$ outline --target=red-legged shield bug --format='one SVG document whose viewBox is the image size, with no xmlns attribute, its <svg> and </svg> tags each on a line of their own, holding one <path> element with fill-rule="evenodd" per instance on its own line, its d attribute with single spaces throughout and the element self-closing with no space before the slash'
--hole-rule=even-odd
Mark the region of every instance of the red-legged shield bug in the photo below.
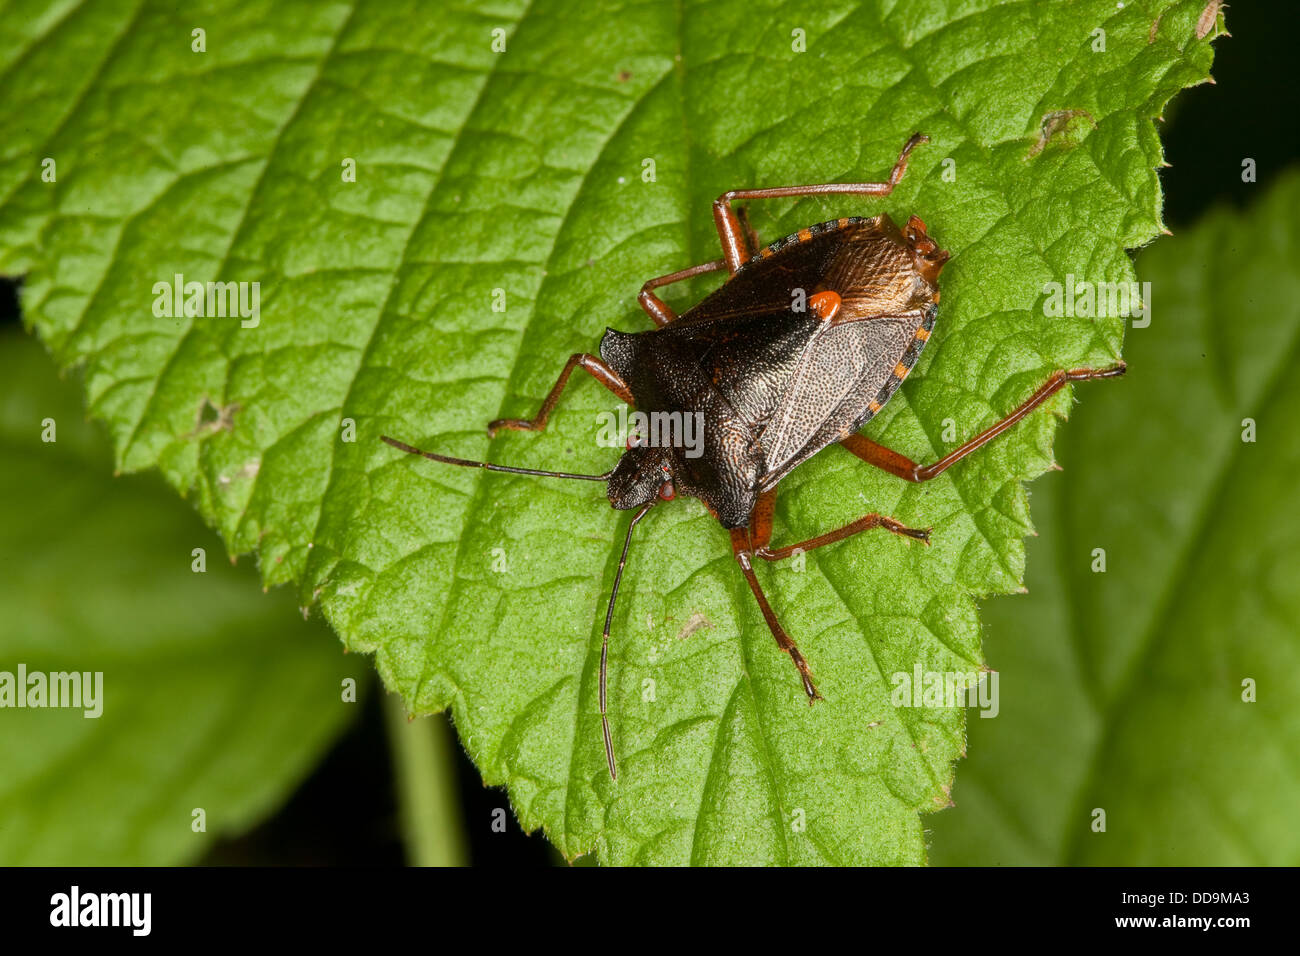
<svg viewBox="0 0 1300 956">
<path fill-rule="evenodd" d="M 905 173 L 910 152 L 929 139 L 918 132 L 906 142 L 886 182 L 795 186 L 729 191 L 713 202 L 723 257 L 645 282 L 638 300 L 658 328 L 637 334 L 608 329 L 600 344 L 600 355 L 573 354 L 534 418 L 494 420 L 487 428 L 542 431 L 574 369 L 580 368 L 641 413 L 698 417 L 704 424 L 700 454 L 638 434 L 612 469 L 601 475 L 570 474 L 469 461 L 425 451 L 384 435 L 383 440 L 400 450 L 444 463 L 516 474 L 603 481 L 612 507 L 633 511 L 607 605 L 600 662 L 599 705 L 610 776 L 618 778 L 606 702 L 608 642 L 615 604 L 634 529 L 654 504 L 682 494 L 700 499 L 730 534 L 735 558 L 779 647 L 792 657 L 810 702 L 820 699 L 809 664 L 777 619 L 753 570 L 754 557 L 774 562 L 877 528 L 929 543 L 929 529 L 913 529 L 876 512 L 794 545 L 770 547 L 776 486 L 790 471 L 825 447 L 837 442 L 866 462 L 912 483 L 928 481 L 1014 425 L 1067 383 L 1122 375 L 1124 363 L 1101 369 L 1057 370 L 1016 410 L 936 462 L 924 466 L 857 433 L 887 403 L 917 361 L 933 329 L 940 297 L 937 278 L 950 255 L 929 238 L 924 221 L 913 215 L 900 230 L 887 214 L 822 222 L 761 248 L 738 201 L 842 194 L 887 197 Z M 665 285 L 718 269 L 728 276 L 717 290 L 678 317 L 653 291 Z"/>
</svg>

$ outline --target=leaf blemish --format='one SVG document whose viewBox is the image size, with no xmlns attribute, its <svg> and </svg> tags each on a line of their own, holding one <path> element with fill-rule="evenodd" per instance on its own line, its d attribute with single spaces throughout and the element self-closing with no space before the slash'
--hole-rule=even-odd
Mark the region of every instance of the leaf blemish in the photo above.
<svg viewBox="0 0 1300 956">
<path fill-rule="evenodd" d="M 233 418 L 243 408 L 237 401 L 224 406 L 217 405 L 206 394 L 199 403 L 194 429 L 183 437 L 187 439 L 198 437 L 218 431 L 233 431 Z"/>
<path fill-rule="evenodd" d="M 1027 155 L 1027 159 L 1032 158 L 1040 154 L 1055 136 L 1068 128 L 1072 120 L 1078 117 L 1085 117 L 1096 129 L 1097 123 L 1093 116 L 1086 110 L 1080 109 L 1068 109 L 1049 112 L 1042 117 L 1038 139 Z M 1073 142 L 1065 144 L 1072 146 Z"/>
<path fill-rule="evenodd" d="M 685 640 L 701 629 L 714 627 L 713 625 L 702 612 L 696 611 L 688 619 L 679 631 L 677 635 L 677 640 Z"/>
<path fill-rule="evenodd" d="M 223 475 L 218 478 L 218 483 L 222 485 L 228 485 L 237 480 L 242 480 L 256 477 L 260 470 L 260 459 L 253 459 L 242 466 L 235 472 L 230 475 Z"/>
</svg>

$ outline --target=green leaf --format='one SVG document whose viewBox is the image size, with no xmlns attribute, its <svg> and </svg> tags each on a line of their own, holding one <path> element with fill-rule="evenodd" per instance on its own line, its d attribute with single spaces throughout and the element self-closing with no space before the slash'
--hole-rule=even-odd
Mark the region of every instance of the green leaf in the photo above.
<svg viewBox="0 0 1300 956">
<path fill-rule="evenodd" d="M 1300 731 L 1294 691 L 1300 672 L 1295 622 L 1300 613 L 1300 524 L 1290 503 L 1300 462 L 1300 378 L 1295 373 L 1300 345 L 1300 169 L 1286 176 L 1247 214 L 1218 210 L 1188 232 L 1155 246 L 1138 260 L 1139 277 L 1151 283 L 1152 324 L 1128 337 L 1129 377 L 1084 406 L 1058 446 L 1066 471 L 1035 488 L 1034 512 L 1043 536 L 1030 547 L 1029 598 L 988 605 L 990 659 L 999 672 L 1003 704 L 997 720 L 973 720 L 970 760 L 956 789 L 958 809 L 936 820 L 933 844 L 937 862 L 1111 865 L 1296 865 L 1300 855 L 1294 812 L 1300 797 L 1295 747 Z M 1092 832 L 1094 809 L 1106 812 L 1106 832 Z M 1105 573 L 1093 572 L 1096 548 L 1105 549 Z"/>
<path fill-rule="evenodd" d="M 594 349 L 604 327 L 648 328 L 634 296 L 645 279 L 718 256 L 709 203 L 725 188 L 882 178 L 914 129 L 932 137 L 889 199 L 755 203 L 753 223 L 766 239 L 847 214 L 920 215 L 953 257 L 944 274 L 940 321 L 925 357 L 869 433 L 916 459 L 932 460 L 1014 407 L 1053 369 L 1115 361 L 1123 320 L 1047 319 L 1040 304 L 1045 280 L 1132 278 L 1126 251 L 1159 231 L 1157 115 L 1175 91 L 1206 79 L 1212 55 L 1196 2 L 976 3 L 699 4 L 626 6 L 540 0 L 492 7 L 278 4 L 272 16 L 227 3 L 190 19 L 138 9 L 69 8 L 10 40 L 0 59 L 16 136 L 0 169 L 0 268 L 27 273 L 24 308 L 61 361 L 84 363 L 93 412 L 108 422 L 122 469 L 156 466 L 220 529 L 233 551 L 256 550 L 267 584 L 291 582 L 419 713 L 451 707 L 463 742 L 489 784 L 506 784 L 523 826 L 541 827 L 570 859 L 594 848 L 606 862 L 920 863 L 926 857 L 919 813 L 943 807 L 964 736 L 961 712 L 894 709 L 891 674 L 982 667 L 973 596 L 1018 588 L 1029 516 L 1021 481 L 1048 468 L 1055 418 L 1040 413 L 1004 441 L 928 485 L 909 488 L 831 448 L 782 484 L 776 541 L 796 541 L 875 510 L 936 531 L 929 550 L 880 533 L 808 555 L 807 570 L 761 568 L 773 604 L 810 659 L 827 703 L 809 709 L 790 661 L 776 649 L 716 526 L 696 501 L 658 509 L 641 525 L 613 625 L 611 715 L 623 771 L 616 785 L 605 771 L 596 704 L 600 628 L 627 516 L 610 511 L 596 486 L 467 472 L 401 456 L 377 440 L 385 432 L 452 455 L 572 471 L 605 471 L 614 453 L 595 444 L 595 416 L 616 404 L 588 380 L 570 388 L 545 435 L 485 436 L 488 419 L 533 412 L 570 353 Z M 179 273 L 192 280 L 261 281 L 261 322 L 153 317 L 153 284 Z M 705 279 L 669 296 L 681 308 L 709 285 Z M 42 156 L 58 159 L 58 184 L 39 181 Z M 230 429 L 201 425 L 211 408 L 228 411 Z M 206 27 L 206 53 L 191 53 L 192 28 Z M 357 182 L 342 181 L 345 160 L 356 160 Z"/>
<path fill-rule="evenodd" d="M 345 658 L 323 628 L 295 619 L 291 601 L 261 595 L 250 568 L 235 569 L 220 556 L 221 544 L 193 513 L 155 479 L 111 480 L 109 451 L 99 429 L 84 423 L 79 384 L 59 382 L 40 347 L 12 328 L 0 336 L 0 492 L 0 550 L 18 559 L 7 563 L 0 605 L 0 673 L 90 673 L 98 717 L 81 708 L 12 709 L 14 698 L 0 713 L 0 863 L 7 865 L 162 865 L 197 860 L 216 836 L 240 834 L 285 800 L 359 706 L 342 700 L 344 677 L 365 687 L 365 669 L 357 658 Z M 193 572 L 194 548 L 206 549 L 206 572 Z M 53 419 L 55 442 L 42 441 L 46 419 Z M 205 830 L 196 833 L 194 810 L 203 809 Z"/>
</svg>

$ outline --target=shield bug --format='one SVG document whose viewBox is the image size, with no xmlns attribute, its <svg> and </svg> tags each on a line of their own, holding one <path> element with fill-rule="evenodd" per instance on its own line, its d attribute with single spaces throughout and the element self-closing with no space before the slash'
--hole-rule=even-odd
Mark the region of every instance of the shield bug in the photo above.
<svg viewBox="0 0 1300 956">
<path fill-rule="evenodd" d="M 647 281 L 638 300 L 657 328 L 635 334 L 607 329 L 597 355 L 572 354 L 533 419 L 499 419 L 488 424 L 489 436 L 502 429 L 542 431 L 574 369 L 581 369 L 649 419 L 686 422 L 688 415 L 703 422 L 702 447 L 695 449 L 641 434 L 607 473 L 596 475 L 562 473 L 464 460 L 421 450 L 386 435 L 383 440 L 400 450 L 444 463 L 523 475 L 603 481 L 612 507 L 635 511 L 625 537 L 605 616 L 600 660 L 599 707 L 610 776 L 617 776 L 607 708 L 607 655 L 613 612 L 634 528 L 655 504 L 682 494 L 699 498 L 729 533 L 734 555 L 775 641 L 793 660 L 810 703 L 820 699 L 810 666 L 773 611 L 754 572 L 754 558 L 775 562 L 877 528 L 928 543 L 930 530 L 913 528 L 875 512 L 793 545 L 771 546 L 776 487 L 791 470 L 830 444 L 838 443 L 864 461 L 912 483 L 932 479 L 1018 422 L 1067 383 L 1121 375 L 1125 365 L 1056 371 L 1013 412 L 932 464 L 922 465 L 857 433 L 890 399 L 917 361 L 933 329 L 940 296 L 937 279 L 950 254 L 928 236 L 925 222 L 913 215 L 901 229 L 886 215 L 844 218 L 810 226 L 762 248 L 737 201 L 831 195 L 888 196 L 905 173 L 910 152 L 929 138 L 916 133 L 906 142 L 886 182 L 792 186 L 728 191 L 714 200 L 713 213 L 723 257 Z M 728 273 L 723 285 L 678 316 L 654 293 L 656 288 L 714 270 Z"/>
</svg>

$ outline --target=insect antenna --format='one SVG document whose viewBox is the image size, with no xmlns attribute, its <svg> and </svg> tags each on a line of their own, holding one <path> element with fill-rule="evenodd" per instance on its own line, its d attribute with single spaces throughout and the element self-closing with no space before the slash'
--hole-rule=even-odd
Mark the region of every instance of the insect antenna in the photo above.
<svg viewBox="0 0 1300 956">
<path fill-rule="evenodd" d="M 599 703 L 604 741 L 609 771 L 612 779 L 617 780 L 616 768 L 611 734 L 607 716 L 607 653 L 613 613 L 621 579 L 628 555 L 633 531 L 636 525 L 655 503 L 653 499 L 640 508 L 630 522 L 615 577 L 604 626 L 600 662 L 599 687 Z"/>
<path fill-rule="evenodd" d="M 388 436 L 380 436 L 384 442 L 405 452 L 425 457 L 435 461 L 458 466 L 481 468 L 491 471 L 525 475 L 596 481 L 606 481 L 612 476 L 613 470 L 600 475 L 577 474 L 506 466 L 446 456 L 422 450 Z"/>
</svg>

